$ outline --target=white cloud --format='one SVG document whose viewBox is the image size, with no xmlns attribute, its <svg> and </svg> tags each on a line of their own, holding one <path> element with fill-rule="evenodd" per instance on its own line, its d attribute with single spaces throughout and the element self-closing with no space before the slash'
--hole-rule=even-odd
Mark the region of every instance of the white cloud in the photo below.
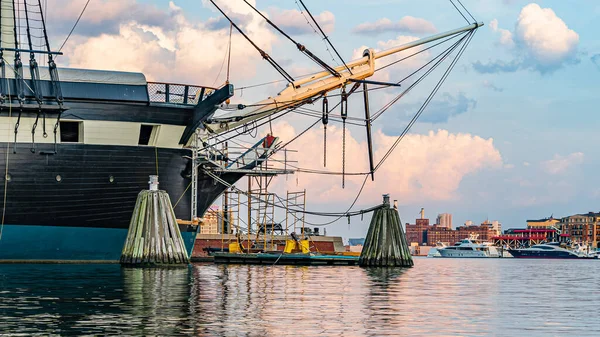
<svg viewBox="0 0 600 337">
<path fill-rule="evenodd" d="M 566 64 L 578 62 L 577 51 L 579 40 L 579 35 L 571 29 L 567 25 L 551 8 L 542 8 L 538 4 L 532 3 L 523 7 L 516 22 L 514 32 L 499 28 L 498 19 L 491 20 L 490 25 L 492 31 L 500 33 L 499 44 L 511 48 L 514 54 L 514 60 L 497 60 L 484 64 L 478 61 L 473 64 L 475 70 L 482 73 L 513 72 L 522 69 L 530 69 L 543 73 L 547 73 L 557 70 Z"/>
<path fill-rule="evenodd" d="M 565 173 L 582 163 L 584 159 L 584 154 L 581 152 L 570 153 L 567 157 L 556 154 L 553 159 L 547 161 L 541 162 L 542 169 L 548 173 L 553 175 L 558 174 Z"/>
<path fill-rule="evenodd" d="M 75 67 L 144 72 L 149 80 L 173 81 L 195 83 L 200 81 L 210 86 L 222 67 L 229 36 L 229 26 L 221 29 L 216 29 L 214 18 L 204 22 L 192 23 L 186 19 L 181 9 L 172 1 L 165 15 L 172 18 L 170 26 L 161 26 L 142 23 L 134 19 L 123 21 L 119 24 L 118 32 L 111 34 L 103 34 L 89 38 L 75 37 L 78 42 L 65 46 L 70 66 Z M 271 47 L 277 38 L 272 31 L 265 26 L 264 20 L 243 3 L 221 1 L 219 5 L 226 13 L 244 18 L 243 29 L 256 44 L 267 52 L 271 52 Z M 260 63 L 261 57 L 240 34 L 234 34 L 232 40 L 231 71 L 238 79 L 255 77 L 255 67 Z M 224 70 L 215 85 L 224 83 Z M 120 18 L 117 10 L 110 9 L 116 19 Z M 110 20 L 109 14 L 103 14 L 104 20 Z M 108 4 L 118 3 L 118 1 L 104 1 Z"/>
<path fill-rule="evenodd" d="M 496 86 L 495 84 L 488 80 L 484 80 L 482 83 L 483 87 L 488 88 L 494 91 L 499 92 L 503 92 L 504 89 Z"/>
<path fill-rule="evenodd" d="M 369 23 L 369 22 L 360 24 L 354 28 L 353 32 L 361 34 L 376 34 L 386 32 L 405 32 L 415 34 L 429 34 L 437 32 L 437 30 L 433 23 L 424 19 L 410 16 L 403 16 L 398 22 L 394 22 L 387 18 L 383 18 L 376 21 L 377 22 Z"/>
<path fill-rule="evenodd" d="M 509 30 L 503 29 L 498 27 L 498 21 L 497 19 L 493 19 L 490 23 L 489 25 L 493 32 L 497 32 L 500 33 L 500 38 L 499 43 L 502 45 L 509 47 L 513 47 L 514 45 L 512 34 Z"/>
<path fill-rule="evenodd" d="M 463 178 L 480 170 L 502 167 L 502 159 L 491 138 L 485 139 L 469 134 L 452 134 L 445 130 L 431 131 L 427 135 L 408 134 L 388 159 L 375 174 L 375 182 L 368 181 L 363 194 L 365 200 L 379 200 L 382 193 L 389 193 L 404 203 L 426 200 L 443 200 L 458 199 L 457 190 Z M 288 183 L 288 190 L 295 190 L 305 188 L 310 191 L 310 198 L 316 202 L 347 202 L 354 198 L 364 179 L 362 176 L 346 176 L 346 189 L 341 189 L 341 176 L 300 174 L 298 187 L 292 179 Z M 301 151 L 296 154 L 300 167 L 323 169 L 323 130 L 317 128 L 309 131 L 296 141 L 291 147 L 301 149 L 311 149 L 311 151 Z M 346 129 L 346 172 L 363 172 L 369 169 L 366 151 L 366 143 L 357 141 L 350 131 Z M 342 129 L 337 125 L 330 125 L 327 131 L 327 171 L 338 172 L 342 170 Z M 380 159 L 396 139 L 379 132 L 374 133 L 375 163 Z M 278 123 L 273 126 L 275 133 L 285 141 L 294 137 L 296 133 L 288 123 Z"/>
<path fill-rule="evenodd" d="M 528 55 L 543 66 L 548 67 L 554 67 L 573 57 L 576 51 L 579 41 L 579 37 L 577 33 L 569 28 L 561 18 L 559 18 L 551 8 L 541 8 L 538 4 L 532 3 L 523 8 L 517 21 L 515 32 L 515 39 L 517 43 L 524 47 Z"/>
<path fill-rule="evenodd" d="M 515 168 L 515 165 L 513 164 L 505 164 L 504 167 L 506 169 L 511 169 Z"/>
<path fill-rule="evenodd" d="M 304 34 L 310 34 L 314 33 L 314 29 L 317 29 L 312 21 L 309 22 L 313 27 L 306 21 L 311 19 L 306 17 L 301 12 L 295 9 L 289 10 L 283 10 L 275 8 L 269 8 L 270 20 L 288 34 L 293 34 L 297 35 Z M 324 11 L 319 14 L 314 16 L 315 19 L 326 34 L 329 34 L 333 32 L 335 25 L 335 18 L 334 14 L 328 11 Z"/>
</svg>

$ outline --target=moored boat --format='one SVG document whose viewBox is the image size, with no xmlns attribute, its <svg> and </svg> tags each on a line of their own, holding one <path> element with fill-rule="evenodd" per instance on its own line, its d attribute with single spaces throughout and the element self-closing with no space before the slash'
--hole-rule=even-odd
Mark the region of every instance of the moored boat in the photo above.
<svg viewBox="0 0 600 337">
<path fill-rule="evenodd" d="M 495 246 L 487 243 L 481 243 L 473 235 L 470 238 L 464 239 L 454 245 L 441 248 L 437 250 L 442 258 L 478 258 L 501 257 Z"/>
<path fill-rule="evenodd" d="M 517 249 L 509 249 L 509 253 L 515 258 L 549 259 L 596 259 L 599 257 L 595 254 L 590 254 L 580 250 L 568 249 L 567 246 L 558 242 L 552 242 L 550 243 L 541 244 L 530 246 L 532 247 Z"/>
</svg>

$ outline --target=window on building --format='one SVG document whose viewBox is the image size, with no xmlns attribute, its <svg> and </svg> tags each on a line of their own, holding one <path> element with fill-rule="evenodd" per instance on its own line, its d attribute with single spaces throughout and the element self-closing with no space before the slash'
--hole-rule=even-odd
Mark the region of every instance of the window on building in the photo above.
<svg viewBox="0 0 600 337">
<path fill-rule="evenodd" d="M 68 143 L 69 142 L 74 143 L 79 142 L 83 142 L 83 122 L 79 121 L 60 121 L 60 141 L 64 143 Z"/>
<path fill-rule="evenodd" d="M 156 140 L 159 126 L 157 125 L 148 125 L 142 124 L 140 127 L 140 133 L 138 143 L 140 145 L 156 145 Z"/>
</svg>

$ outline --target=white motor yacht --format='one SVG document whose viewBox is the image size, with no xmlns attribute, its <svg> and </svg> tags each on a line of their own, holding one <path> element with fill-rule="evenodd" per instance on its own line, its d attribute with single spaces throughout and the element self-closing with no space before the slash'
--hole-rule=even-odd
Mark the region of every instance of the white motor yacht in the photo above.
<svg viewBox="0 0 600 337">
<path fill-rule="evenodd" d="M 440 257 L 451 258 L 477 258 L 500 257 L 500 255 L 496 247 L 489 243 L 480 243 L 473 235 L 470 238 L 461 240 L 453 246 L 449 246 L 438 249 Z"/>
<path fill-rule="evenodd" d="M 439 250 L 447 246 L 445 244 L 441 242 L 437 242 L 435 247 L 432 247 L 429 251 L 427 257 L 441 257 L 441 253 L 440 255 Z"/>
</svg>

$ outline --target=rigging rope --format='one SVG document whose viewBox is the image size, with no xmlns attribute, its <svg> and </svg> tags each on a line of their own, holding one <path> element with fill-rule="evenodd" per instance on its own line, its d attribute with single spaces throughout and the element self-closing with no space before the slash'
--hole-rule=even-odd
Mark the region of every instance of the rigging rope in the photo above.
<svg viewBox="0 0 600 337">
<path fill-rule="evenodd" d="M 226 84 L 229 84 L 230 82 L 230 69 L 231 59 L 232 39 L 232 33 L 233 25 L 230 23 L 229 39 L 228 54 L 227 74 L 226 77 Z"/>
<path fill-rule="evenodd" d="M 464 5 L 462 4 L 461 0 L 457 0 L 458 2 L 461 6 L 473 20 L 475 22 L 477 21 Z"/>
<path fill-rule="evenodd" d="M 397 96 L 389 102 L 384 105 L 378 112 L 376 112 L 372 118 L 372 121 L 376 120 L 379 117 L 388 109 L 400 99 L 409 92 L 441 64 L 444 59 L 462 42 L 463 42 L 468 35 L 464 35 L 463 37 L 434 58 L 410 74 L 397 83 L 401 83 L 407 79 L 411 77 L 435 61 L 434 65 L 430 68 L 404 91 Z"/>
<path fill-rule="evenodd" d="M 258 14 L 270 25 L 294 44 L 295 44 L 298 50 L 300 51 L 328 72 L 337 77 L 342 77 L 338 72 L 311 52 L 303 45 L 297 42 L 291 37 L 276 25 L 246 0 L 243 0 L 246 4 Z"/>
<path fill-rule="evenodd" d="M 312 20 L 315 24 L 318 29 L 321 33 L 324 38 L 334 51 L 338 57 L 342 62 L 351 75 L 352 73 L 351 69 L 347 66 L 347 65 L 344 60 L 338 52 L 337 50 L 331 42 L 328 37 L 321 28 L 319 24 L 305 5 L 302 0 L 299 0 L 300 3 Z"/>
<path fill-rule="evenodd" d="M 7 142 L 6 149 L 6 161 L 5 165 L 4 186 L 3 204 L 2 217 L 0 227 L 0 240 L 2 239 L 3 233 L 3 229 L 5 221 L 7 198 L 8 176 L 9 164 L 10 142 Z M 12 100 L 8 78 L 6 78 L 7 87 L 8 89 L 9 107 L 9 111 L 8 118 L 9 116 L 8 130 L 9 134 L 12 126 Z"/>
<path fill-rule="evenodd" d="M 274 67 L 288 82 L 293 83 L 294 79 L 275 61 L 264 51 L 253 42 L 229 17 L 223 11 L 213 0 L 209 0 L 219 11 L 244 38 L 260 53 L 262 57 Z"/>
<path fill-rule="evenodd" d="M 87 0 L 87 1 L 84 7 L 68 35 L 65 40 L 62 44 L 60 48 L 59 47 L 59 52 L 60 52 L 69 39 L 74 30 L 78 24 L 85 11 L 91 0 Z M 55 56 L 58 57 L 59 55 Z"/>
<path fill-rule="evenodd" d="M 454 67 L 464 51 L 470 42 L 474 34 L 474 31 L 471 31 L 468 36 L 468 37 L 462 45 L 458 53 L 453 60 L 432 91 L 415 115 L 408 124 L 403 131 L 390 148 L 375 167 L 375 171 L 387 160 L 393 151 L 408 132 L 414 124 L 431 101 Z"/>
<path fill-rule="evenodd" d="M 458 12 L 464 19 L 467 23 L 471 23 L 469 21 L 459 9 L 452 0 L 449 0 L 451 3 L 455 8 Z"/>
</svg>

